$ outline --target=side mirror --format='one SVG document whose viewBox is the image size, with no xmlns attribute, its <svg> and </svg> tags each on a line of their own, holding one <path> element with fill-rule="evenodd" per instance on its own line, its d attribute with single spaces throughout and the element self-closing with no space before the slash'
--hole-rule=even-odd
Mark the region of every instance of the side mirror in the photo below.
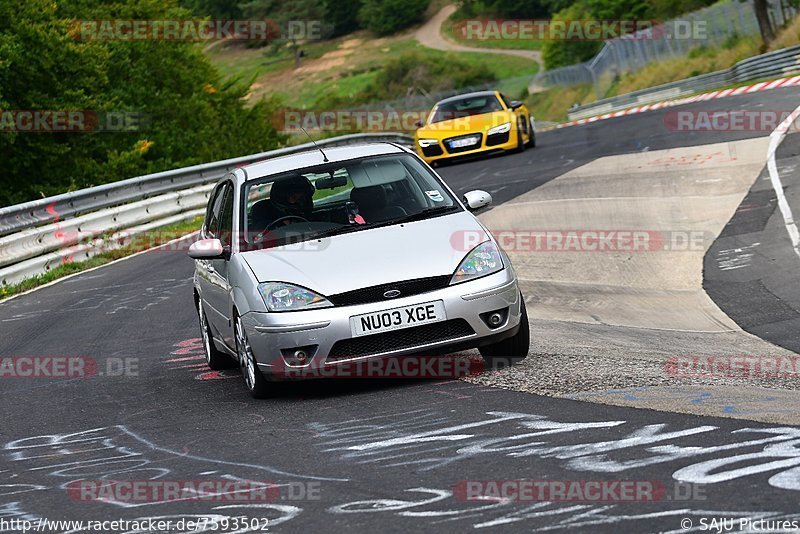
<svg viewBox="0 0 800 534">
<path fill-rule="evenodd" d="M 414 122 L 414 126 L 418 127 L 416 128 L 421 128 L 424 124 L 422 120 L 418 120 Z"/>
<path fill-rule="evenodd" d="M 194 259 L 220 259 L 224 257 L 225 252 L 220 239 L 201 239 L 192 244 L 189 249 L 188 255 Z"/>
<path fill-rule="evenodd" d="M 522 102 L 517 100 L 513 100 L 509 103 L 509 107 L 513 110 L 517 110 L 525 104 Z"/>
<path fill-rule="evenodd" d="M 463 201 L 467 206 L 470 211 L 476 211 L 488 207 L 492 201 L 491 195 L 487 192 L 480 190 L 474 190 L 464 194 Z"/>
</svg>

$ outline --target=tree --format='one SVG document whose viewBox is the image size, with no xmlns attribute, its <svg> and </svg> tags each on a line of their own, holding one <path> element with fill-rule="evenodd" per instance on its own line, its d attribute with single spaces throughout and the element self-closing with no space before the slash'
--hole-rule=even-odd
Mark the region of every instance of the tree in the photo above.
<svg viewBox="0 0 800 534">
<path fill-rule="evenodd" d="M 358 14 L 358 19 L 362 27 L 369 30 L 378 35 L 390 35 L 421 21 L 425 11 L 429 5 L 429 0 L 365 0 Z"/>
<path fill-rule="evenodd" d="M 311 39 L 319 39 L 330 36 L 332 29 L 331 24 L 325 20 L 325 7 L 316 0 L 253 0 L 240 6 L 245 17 L 249 19 L 268 19 L 276 23 L 281 32 L 280 38 L 275 39 L 269 43 L 272 48 L 287 46 L 291 49 L 295 60 L 295 68 L 299 67 L 303 55 L 302 44 Z"/>
<path fill-rule="evenodd" d="M 196 15 L 202 17 L 209 17 L 217 19 L 235 20 L 241 16 L 241 11 L 239 7 L 240 0 L 181 0 L 181 5 L 189 9 Z"/>
<path fill-rule="evenodd" d="M 351 33 L 359 29 L 358 14 L 363 2 L 360 0 L 324 0 L 324 6 L 326 18 L 332 28 L 332 37 L 344 35 Z"/>
<path fill-rule="evenodd" d="M 766 49 L 770 42 L 774 39 L 775 35 L 773 26 L 769 16 L 769 7 L 768 0 L 754 0 L 754 5 L 755 13 L 763 43 L 763 48 Z"/>
<path fill-rule="evenodd" d="M 272 105 L 269 101 L 245 108 L 242 98 L 248 87 L 236 81 L 224 82 L 195 44 L 163 41 L 77 40 L 69 35 L 70 20 L 146 19 L 157 20 L 190 18 L 173 0 L 132 0 L 125 3 L 99 3 L 88 9 L 84 0 L 6 0 L 0 3 L 0 108 L 6 110 L 84 110 L 103 115 L 110 112 L 133 112 L 150 119 L 144 128 L 117 131 L 42 133 L 0 131 L 3 167 L 0 177 L 0 206 L 144 174 L 268 150 L 284 142 L 268 119 Z"/>
</svg>

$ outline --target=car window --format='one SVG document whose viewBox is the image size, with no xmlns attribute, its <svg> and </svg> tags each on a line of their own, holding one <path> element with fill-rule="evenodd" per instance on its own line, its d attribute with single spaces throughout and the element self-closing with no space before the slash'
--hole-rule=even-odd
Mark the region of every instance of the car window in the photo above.
<svg viewBox="0 0 800 534">
<path fill-rule="evenodd" d="M 426 215 L 431 208 L 446 208 L 461 209 L 441 182 L 414 155 L 398 154 L 357 159 L 305 169 L 251 181 L 244 185 L 243 202 L 244 248 L 249 244 L 276 246 L 292 241 L 311 239 L 314 235 L 338 229 L 353 231 L 401 221 L 410 216 Z"/>
<path fill-rule="evenodd" d="M 473 97 L 466 97 L 455 100 L 439 103 L 436 107 L 431 118 L 430 122 L 433 123 L 476 115 L 501 111 L 503 108 L 496 96 L 492 94 Z"/>
<path fill-rule="evenodd" d="M 232 244 L 233 220 L 234 192 L 232 186 L 225 186 L 225 196 L 221 213 L 219 225 L 218 237 L 224 247 L 230 247 Z"/>
<path fill-rule="evenodd" d="M 205 223 L 205 234 L 209 237 L 217 237 L 219 229 L 219 222 L 225 198 L 225 193 L 228 188 L 226 183 L 225 183 L 218 186 L 214 191 L 209 202 Z"/>
</svg>

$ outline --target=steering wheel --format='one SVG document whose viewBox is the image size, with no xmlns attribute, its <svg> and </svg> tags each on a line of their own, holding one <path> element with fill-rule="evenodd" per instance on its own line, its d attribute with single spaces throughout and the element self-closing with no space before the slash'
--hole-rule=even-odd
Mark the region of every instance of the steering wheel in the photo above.
<svg viewBox="0 0 800 534">
<path fill-rule="evenodd" d="M 265 231 L 271 229 L 279 223 L 287 220 L 294 219 L 298 220 L 301 222 L 308 222 L 308 220 L 300 216 L 292 215 L 281 217 L 271 223 L 267 225 Z"/>
</svg>

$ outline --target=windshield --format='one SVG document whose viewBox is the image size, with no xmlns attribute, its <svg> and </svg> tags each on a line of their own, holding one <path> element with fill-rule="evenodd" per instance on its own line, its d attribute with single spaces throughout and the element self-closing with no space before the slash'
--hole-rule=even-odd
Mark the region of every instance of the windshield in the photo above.
<svg viewBox="0 0 800 534">
<path fill-rule="evenodd" d="M 243 248 L 247 250 L 257 248 L 268 248 L 338 234 L 433 217 L 461 210 L 451 194 L 431 172 L 409 153 L 365 158 L 299 170 L 248 182 L 244 185 L 243 204 Z"/>
<path fill-rule="evenodd" d="M 484 95 L 475 97 L 467 97 L 455 100 L 443 102 L 437 105 L 430 122 L 433 123 L 476 115 L 484 114 L 503 110 L 502 106 L 495 95 Z"/>
</svg>

